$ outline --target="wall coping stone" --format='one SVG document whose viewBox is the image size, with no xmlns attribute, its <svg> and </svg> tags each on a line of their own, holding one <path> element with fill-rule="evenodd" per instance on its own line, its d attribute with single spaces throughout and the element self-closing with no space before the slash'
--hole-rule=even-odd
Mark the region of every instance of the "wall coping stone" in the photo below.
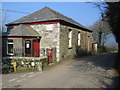
<svg viewBox="0 0 120 90">
<path fill-rule="evenodd" d="M 10 56 L 6 56 L 8 57 L 3 57 L 3 60 L 8 59 L 21 60 L 21 59 L 24 60 L 41 60 L 49 58 L 47 56 L 35 57 L 18 57 Z"/>
</svg>

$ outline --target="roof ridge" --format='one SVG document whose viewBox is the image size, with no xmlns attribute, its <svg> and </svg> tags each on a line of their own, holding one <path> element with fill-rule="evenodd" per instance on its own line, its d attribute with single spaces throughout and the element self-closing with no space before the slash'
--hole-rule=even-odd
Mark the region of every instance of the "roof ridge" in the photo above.
<svg viewBox="0 0 120 90">
<path fill-rule="evenodd" d="M 64 15 L 61 13 L 57 12 L 57 11 L 50 8 L 46 6 L 44 7 L 47 8 L 52 11 L 65 17 L 66 18 L 67 18 L 83 26 L 84 28 L 85 26 L 77 22 L 73 19 L 69 17 Z M 55 14 L 54 15 L 57 17 Z"/>
<path fill-rule="evenodd" d="M 81 25 L 81 24 L 70 17 L 66 16 L 59 12 L 53 9 L 46 6 L 45 7 L 30 14 L 25 16 L 10 23 L 9 23 L 5 25 L 16 24 L 20 24 L 27 23 L 38 22 L 52 20 L 62 20 L 75 25 L 85 29 L 88 29 L 83 25 Z"/>
<path fill-rule="evenodd" d="M 56 10 L 54 10 L 48 7 L 48 6 L 45 6 L 44 8 L 41 9 L 36 11 L 28 15 L 21 17 L 20 19 L 23 19 L 27 17 L 29 17 L 34 14 L 34 13 L 42 11 L 43 9 L 47 8 L 48 9 L 56 13 L 59 14 L 63 16 L 66 18 L 70 19 L 76 22 L 75 20 L 72 19 L 72 18 L 68 17 L 56 11 Z M 56 16 L 57 19 L 58 17 L 54 14 Z M 77 23 L 79 23 L 77 22 Z M 19 20 L 19 19 L 18 20 Z M 16 21 L 16 20 L 15 20 Z"/>
<path fill-rule="evenodd" d="M 66 16 L 60 13 L 55 10 L 51 9 L 52 8 L 46 7 L 52 11 L 65 17 L 73 20 L 73 19 Z M 56 15 L 55 14 L 55 16 L 56 16 Z"/>
</svg>

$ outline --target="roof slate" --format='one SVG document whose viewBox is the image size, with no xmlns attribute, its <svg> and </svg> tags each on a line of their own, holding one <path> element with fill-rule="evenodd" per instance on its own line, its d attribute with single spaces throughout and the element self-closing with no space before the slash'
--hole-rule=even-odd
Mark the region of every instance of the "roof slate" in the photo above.
<svg viewBox="0 0 120 90">
<path fill-rule="evenodd" d="M 17 26 L 13 28 L 9 31 L 3 34 L 2 36 L 37 36 L 35 37 L 39 36 L 40 38 L 40 34 L 31 27 L 26 25 L 20 25 L 18 26 Z"/>
<path fill-rule="evenodd" d="M 70 23 L 85 29 L 88 29 L 86 27 L 80 24 L 74 20 L 68 17 L 63 15 L 56 11 L 51 9 L 48 7 L 44 7 L 44 8 L 33 13 L 19 19 L 7 24 L 7 25 L 14 24 L 28 23 L 37 22 L 45 21 L 56 20 L 63 20 Z"/>
</svg>

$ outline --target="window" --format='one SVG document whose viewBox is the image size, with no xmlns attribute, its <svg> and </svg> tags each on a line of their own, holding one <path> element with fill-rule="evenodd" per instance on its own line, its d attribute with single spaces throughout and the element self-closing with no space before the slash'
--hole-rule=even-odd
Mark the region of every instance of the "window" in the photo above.
<svg viewBox="0 0 120 90">
<path fill-rule="evenodd" d="M 82 33 L 78 32 L 78 46 L 80 46 L 81 42 L 81 34 Z"/>
<path fill-rule="evenodd" d="M 25 43 L 25 54 L 27 55 L 31 54 L 31 41 L 30 40 L 26 40 Z"/>
<path fill-rule="evenodd" d="M 13 40 L 8 40 L 7 43 L 7 55 L 13 55 Z"/>
<path fill-rule="evenodd" d="M 88 42 L 87 40 L 88 44 L 88 53 L 90 50 L 90 36 L 88 36 Z"/>
<path fill-rule="evenodd" d="M 72 31 L 73 30 L 69 29 L 68 34 L 68 45 L 70 49 L 72 46 Z"/>
</svg>

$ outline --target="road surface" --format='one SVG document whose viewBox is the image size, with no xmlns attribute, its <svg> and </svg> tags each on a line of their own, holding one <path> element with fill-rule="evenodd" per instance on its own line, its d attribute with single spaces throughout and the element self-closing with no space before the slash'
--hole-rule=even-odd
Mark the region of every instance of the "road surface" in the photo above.
<svg viewBox="0 0 120 90">
<path fill-rule="evenodd" d="M 107 54 L 98 55 L 92 56 L 88 56 L 79 58 L 72 60 L 68 60 L 61 62 L 61 63 L 51 67 L 48 69 L 44 71 L 40 72 L 32 72 L 13 74 L 7 74 L 2 76 L 3 82 L 3 88 L 109 88 L 114 87 L 114 79 L 117 77 L 112 69 L 114 62 L 116 54 L 117 53 L 109 53 Z"/>
</svg>

